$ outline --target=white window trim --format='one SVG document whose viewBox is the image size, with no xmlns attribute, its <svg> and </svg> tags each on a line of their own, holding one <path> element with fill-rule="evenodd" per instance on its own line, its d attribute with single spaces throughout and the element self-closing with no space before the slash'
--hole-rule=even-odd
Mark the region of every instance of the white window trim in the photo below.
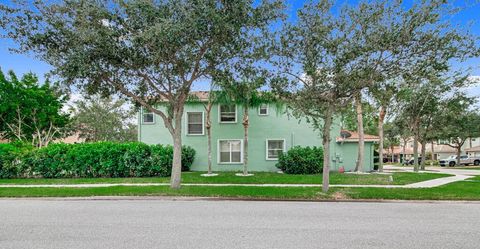
<svg viewBox="0 0 480 249">
<path fill-rule="evenodd" d="M 243 154 L 244 152 L 243 139 L 237 139 L 234 138 L 230 139 L 218 139 L 217 142 L 217 163 L 220 164 L 243 164 Z M 221 162 L 220 159 L 220 142 L 222 141 L 240 141 L 240 162 Z M 231 155 L 230 158 L 231 160 Z M 231 151 L 230 152 L 231 154 Z"/>
<path fill-rule="evenodd" d="M 283 152 L 286 152 L 286 139 L 280 139 L 268 138 L 270 139 L 266 139 L 265 147 L 266 149 L 265 154 L 266 152 L 265 156 L 266 154 L 266 160 L 269 161 L 278 161 L 278 158 L 269 158 L 268 155 L 268 142 L 271 141 L 279 141 L 279 140 L 283 141 Z"/>
<path fill-rule="evenodd" d="M 201 136 L 205 135 L 205 113 L 202 111 L 190 111 L 185 113 L 185 132 L 187 136 Z M 202 113 L 202 133 L 200 134 L 190 134 L 188 130 L 188 113 Z"/>
<path fill-rule="evenodd" d="M 221 123 L 230 124 L 237 123 L 238 119 L 237 117 L 238 113 L 237 106 L 235 103 L 234 107 L 235 105 L 235 121 L 221 121 L 221 111 L 220 107 L 223 105 L 229 105 L 227 104 L 219 104 L 218 107 L 218 122 Z"/>
<path fill-rule="evenodd" d="M 262 114 L 260 113 L 261 105 L 258 107 L 258 115 L 261 116 L 268 116 L 269 114 L 269 104 L 265 104 L 266 106 L 266 112 L 267 110 L 266 114 Z"/>
<path fill-rule="evenodd" d="M 141 123 L 146 125 L 150 125 L 155 124 L 156 119 L 155 117 L 155 113 L 151 112 L 145 112 L 147 113 L 151 113 L 153 116 L 152 122 L 145 122 L 144 119 L 145 109 L 143 108 L 141 108 Z"/>
</svg>

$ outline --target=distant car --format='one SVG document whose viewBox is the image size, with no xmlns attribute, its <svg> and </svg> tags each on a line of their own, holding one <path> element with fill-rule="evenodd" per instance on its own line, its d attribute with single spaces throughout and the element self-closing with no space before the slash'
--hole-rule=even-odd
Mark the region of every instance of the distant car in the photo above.
<svg viewBox="0 0 480 249">
<path fill-rule="evenodd" d="M 472 164 L 476 166 L 480 165 L 480 158 L 476 157 L 471 157 L 467 155 L 462 155 L 464 156 L 460 156 L 460 165 L 467 165 L 465 166 L 472 165 Z M 457 156 L 453 155 L 451 156 L 447 157 L 449 158 L 439 160 L 439 162 L 440 166 L 444 167 L 447 166 L 452 167 L 456 166 L 457 162 Z"/>
<path fill-rule="evenodd" d="M 412 158 L 410 159 L 403 164 L 407 165 L 414 165 L 414 158 Z M 418 159 L 418 163 L 420 164 L 422 160 L 420 156 Z"/>
</svg>

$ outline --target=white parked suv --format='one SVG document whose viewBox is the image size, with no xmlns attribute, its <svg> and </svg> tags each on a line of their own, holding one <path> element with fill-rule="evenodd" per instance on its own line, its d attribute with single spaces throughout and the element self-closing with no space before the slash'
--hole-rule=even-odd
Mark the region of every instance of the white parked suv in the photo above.
<svg viewBox="0 0 480 249">
<path fill-rule="evenodd" d="M 472 164 L 476 166 L 480 165 L 480 158 L 478 157 L 470 157 L 467 155 L 462 155 L 464 156 L 460 156 L 460 165 L 465 165 L 467 166 Z M 457 163 L 457 156 L 453 155 L 445 159 L 440 159 L 439 162 L 440 166 L 445 167 L 443 166 L 447 166 L 454 167 Z"/>
</svg>

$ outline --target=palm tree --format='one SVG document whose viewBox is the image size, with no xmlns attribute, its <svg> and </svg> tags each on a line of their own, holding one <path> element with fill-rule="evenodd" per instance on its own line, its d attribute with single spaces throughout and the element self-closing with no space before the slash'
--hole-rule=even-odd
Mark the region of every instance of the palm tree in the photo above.
<svg viewBox="0 0 480 249">
<path fill-rule="evenodd" d="M 206 127 L 207 131 L 208 161 L 208 171 L 206 175 L 204 176 L 214 176 L 218 174 L 213 174 L 212 169 L 212 153 L 211 132 L 211 111 L 213 106 L 215 102 L 215 92 L 211 90 L 208 95 L 208 98 L 207 103 L 204 103 L 204 108 L 206 112 Z"/>
<path fill-rule="evenodd" d="M 267 103 L 272 101 L 272 98 L 270 94 L 259 92 L 260 88 L 265 85 L 265 78 L 256 78 L 255 80 L 249 81 L 233 81 L 235 80 L 217 82 L 222 89 L 225 93 L 228 98 L 225 98 L 232 104 L 236 104 L 242 106 L 243 112 L 242 124 L 244 128 L 244 140 L 243 144 L 244 148 L 243 159 L 243 171 L 242 176 L 246 176 L 253 175 L 248 173 L 248 141 L 249 119 L 249 110 L 258 107 L 262 104 Z"/>
</svg>

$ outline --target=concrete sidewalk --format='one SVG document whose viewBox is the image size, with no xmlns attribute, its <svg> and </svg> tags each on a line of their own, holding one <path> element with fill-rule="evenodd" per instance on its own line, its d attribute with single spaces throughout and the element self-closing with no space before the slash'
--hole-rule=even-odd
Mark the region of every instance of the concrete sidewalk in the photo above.
<svg viewBox="0 0 480 249">
<path fill-rule="evenodd" d="M 330 187 L 353 188 L 431 188 L 440 186 L 454 182 L 460 181 L 473 177 L 471 176 L 462 176 L 458 175 L 456 176 L 440 178 L 406 185 L 359 185 L 337 184 L 331 184 Z M 169 186 L 169 183 L 116 183 L 112 184 L 52 184 L 12 185 L 14 184 L 6 185 L 0 185 L 0 188 L 89 188 L 106 187 L 129 186 L 139 187 L 146 186 Z M 233 186 L 244 187 L 321 187 L 321 184 L 231 184 L 227 183 L 223 184 L 195 183 L 182 183 L 182 186 L 196 186 L 219 187 L 229 187 Z"/>
<path fill-rule="evenodd" d="M 455 175 L 455 176 L 440 178 L 430 180 L 411 184 L 405 185 L 402 187 L 407 188 L 429 188 L 436 187 L 440 186 L 459 181 L 463 181 L 474 176 L 462 175 Z"/>
<path fill-rule="evenodd" d="M 22 185 L 20 184 L 0 184 L 0 188 L 88 188 L 105 187 L 128 186 L 140 187 L 145 186 L 170 186 L 170 183 L 114 183 L 112 184 L 27 184 Z M 220 187 L 229 187 L 233 186 L 244 187 L 321 187 L 321 184 L 242 184 L 226 183 L 222 184 L 208 183 L 182 183 L 182 186 L 197 186 Z M 409 186 L 407 185 L 358 185 L 336 184 L 330 184 L 330 187 L 346 187 L 350 188 L 357 187 L 389 188 L 399 188 Z"/>
<path fill-rule="evenodd" d="M 458 174 L 460 170 L 454 171 L 443 170 L 441 171 L 421 171 L 427 173 L 444 173 L 455 174 L 454 176 L 441 178 L 404 185 L 360 185 L 338 184 L 330 184 L 330 187 L 351 188 L 431 188 L 440 186 L 455 182 L 462 181 L 474 177 L 473 175 L 465 174 Z M 27 184 L 29 185 L 0 184 L 0 188 L 89 188 L 106 187 L 129 186 L 137 187 L 148 186 L 169 186 L 169 183 L 101 183 L 97 184 Z M 216 183 L 182 183 L 182 186 L 196 186 L 219 187 L 229 187 L 233 186 L 244 187 L 321 187 L 321 184 L 245 184 L 223 183 L 224 184 Z M 412 172 L 411 168 L 406 167 L 390 166 L 386 165 L 384 170 L 399 170 L 407 172 Z M 480 170 L 479 172 L 472 172 L 480 174 Z"/>
</svg>

